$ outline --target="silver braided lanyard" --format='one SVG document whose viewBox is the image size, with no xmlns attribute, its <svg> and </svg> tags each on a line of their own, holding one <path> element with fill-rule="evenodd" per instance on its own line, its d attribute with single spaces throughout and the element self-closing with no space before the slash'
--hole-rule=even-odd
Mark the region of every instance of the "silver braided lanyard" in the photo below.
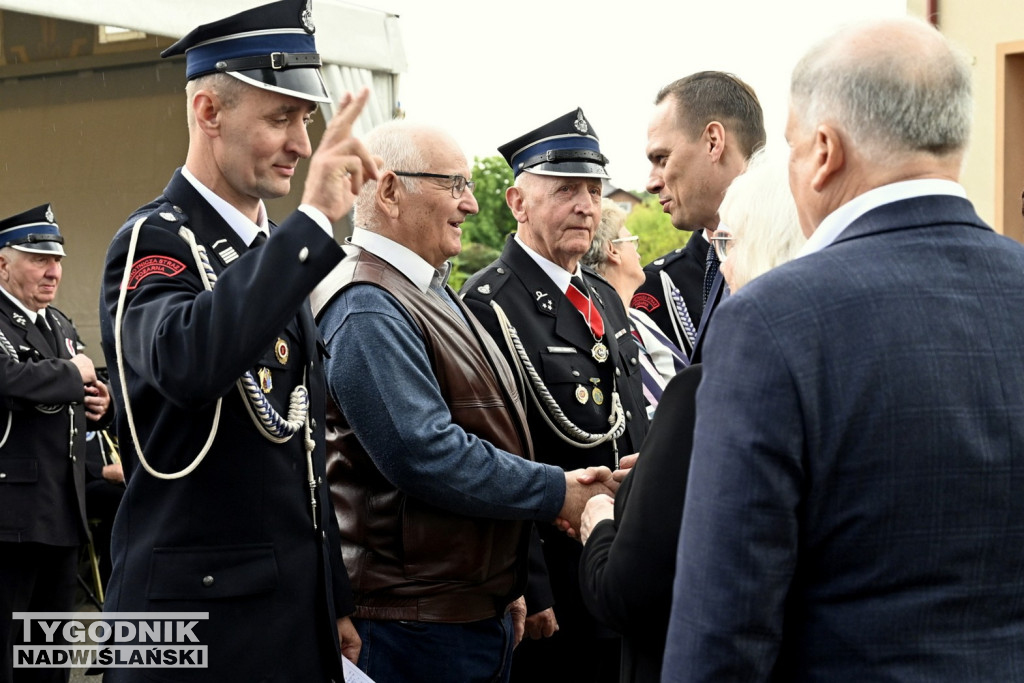
<svg viewBox="0 0 1024 683">
<path fill-rule="evenodd" d="M 287 421 L 275 410 L 254 378 L 251 371 L 247 370 L 237 382 L 239 390 L 245 400 L 245 404 L 254 423 L 265 438 L 276 443 L 287 442 L 305 423 L 308 413 L 309 400 L 307 388 L 302 384 L 296 386 L 291 393 Z M 192 232 L 183 225 L 179 230 L 179 234 L 191 248 L 206 289 L 212 291 L 217 279 L 204 246 L 197 243 Z"/>
<path fill-rule="evenodd" d="M 608 421 L 611 426 L 607 432 L 599 434 L 587 432 L 571 421 L 551 395 L 529 358 L 517 332 L 500 306 L 493 300 L 489 303 L 494 310 L 501 326 L 506 343 L 516 361 L 514 365 L 520 379 L 520 383 L 524 385 L 543 418 L 556 435 L 566 442 L 578 448 L 589 449 L 612 440 L 616 466 L 618 463 L 618 446 L 616 440 L 625 432 L 625 417 L 616 383 L 614 379 L 611 395 L 611 411 Z M 522 381 L 524 371 L 530 382 Z"/>
<path fill-rule="evenodd" d="M 304 446 L 307 464 L 307 474 L 314 530 L 318 529 L 317 500 L 317 483 L 311 458 L 315 447 L 308 415 L 308 391 L 303 384 L 298 385 L 291 393 L 287 420 L 281 417 L 268 402 L 265 395 L 254 380 L 251 371 L 247 371 L 236 383 L 249 413 L 259 432 L 272 443 L 285 443 L 300 429 L 304 427 Z M 140 229 L 145 220 L 144 216 L 134 224 L 125 266 L 115 318 L 115 350 L 122 387 L 122 392 L 128 425 L 140 463 L 151 476 L 166 480 L 182 478 L 192 472 L 203 460 L 212 446 L 218 429 L 223 397 L 218 398 L 210 433 L 203 447 L 191 464 L 178 472 L 167 474 L 156 471 L 145 459 L 136 431 L 125 377 L 121 339 L 122 318 L 128 282 Z M 183 225 L 179 230 L 179 235 L 189 246 L 207 291 L 212 291 L 217 278 L 210 264 L 205 248 L 197 243 L 193 233 Z"/>
<path fill-rule="evenodd" d="M 77 433 L 74 417 L 74 408 L 72 404 L 67 404 L 67 408 L 69 416 L 69 457 L 73 457 L 74 449 L 74 439 Z M 16 364 L 21 362 L 15 348 L 1 329 L 0 331 L 0 347 Z M 5 445 L 9 437 L 13 420 L 13 410 L 8 409 L 8 415 L 7 422 L 3 436 L 0 440 L 0 448 Z M 40 412 L 47 414 L 54 414 L 63 408 L 59 405 L 36 405 L 35 408 Z"/>
</svg>

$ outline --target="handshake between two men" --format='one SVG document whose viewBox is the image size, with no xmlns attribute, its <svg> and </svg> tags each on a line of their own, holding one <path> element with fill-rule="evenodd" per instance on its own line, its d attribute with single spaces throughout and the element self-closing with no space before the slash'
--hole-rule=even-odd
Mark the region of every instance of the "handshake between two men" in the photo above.
<svg viewBox="0 0 1024 683">
<path fill-rule="evenodd" d="M 591 499 L 600 496 L 602 505 L 611 506 L 618 487 L 636 461 L 639 454 L 635 453 L 620 459 L 618 468 L 613 471 L 604 466 L 581 469 L 566 472 L 566 493 L 563 507 L 555 521 L 556 526 L 572 538 L 585 539 L 586 535 L 581 533 L 582 520 L 584 510 Z"/>
</svg>

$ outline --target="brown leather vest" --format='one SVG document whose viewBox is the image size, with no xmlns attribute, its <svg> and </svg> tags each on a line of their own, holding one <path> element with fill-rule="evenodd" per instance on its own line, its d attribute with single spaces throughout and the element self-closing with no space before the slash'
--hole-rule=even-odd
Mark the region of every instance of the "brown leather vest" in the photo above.
<svg viewBox="0 0 1024 683">
<path fill-rule="evenodd" d="M 509 602 L 521 594 L 525 584 L 529 523 L 468 517 L 449 512 L 404 494 L 386 480 L 361 445 L 329 396 L 327 416 L 327 475 L 341 533 L 343 557 L 356 595 L 356 618 L 439 622 L 469 622 L 501 615 Z M 511 371 L 486 331 L 453 293 L 470 326 L 433 292 L 422 293 L 406 277 L 384 261 L 363 250 L 347 257 L 325 280 L 314 299 L 314 313 L 352 284 L 365 283 L 380 287 L 395 297 L 415 320 L 422 333 L 433 370 L 456 425 L 499 448 L 533 461 L 527 422 Z"/>
</svg>

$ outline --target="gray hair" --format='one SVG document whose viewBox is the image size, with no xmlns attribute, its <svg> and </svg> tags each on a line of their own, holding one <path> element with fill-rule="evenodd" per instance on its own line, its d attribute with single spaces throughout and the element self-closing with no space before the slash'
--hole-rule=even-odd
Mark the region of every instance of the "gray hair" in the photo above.
<svg viewBox="0 0 1024 683">
<path fill-rule="evenodd" d="M 609 198 L 602 198 L 601 218 L 599 224 L 595 230 L 590 247 L 586 253 L 581 259 L 582 264 L 591 267 L 599 273 L 603 274 L 607 264 L 607 254 L 606 247 L 610 242 L 618 237 L 619 230 L 625 225 L 627 214 L 619 205 Z"/>
<path fill-rule="evenodd" d="M 791 105 L 797 121 L 807 129 L 830 119 L 838 124 L 851 139 L 852 145 L 874 163 L 883 163 L 903 154 L 924 152 L 939 156 L 963 151 L 968 144 L 972 115 L 971 69 L 968 60 L 932 27 L 915 18 L 875 23 L 874 39 L 861 31 L 864 25 L 849 28 L 815 46 L 802 58 L 793 71 L 791 86 Z"/>
<path fill-rule="evenodd" d="M 786 159 L 759 150 L 752 158 L 745 172 L 734 179 L 726 193 L 719 211 L 722 223 L 735 239 L 728 255 L 731 269 L 730 286 L 734 291 L 754 278 L 794 257 L 806 240 L 801 230 L 796 205 L 789 186 Z"/>
<path fill-rule="evenodd" d="M 398 170 L 413 172 L 426 172 L 426 159 L 419 142 L 419 135 L 426 129 L 420 124 L 396 119 L 379 125 L 370 131 L 363 139 L 363 143 L 370 154 L 380 157 L 382 161 L 379 167 L 379 171 Z M 378 229 L 378 216 L 374 206 L 377 181 L 368 179 L 363 185 L 355 201 L 354 207 L 356 224 L 371 230 Z M 407 191 L 416 192 L 416 178 L 397 176 L 398 180 Z"/>
<path fill-rule="evenodd" d="M 200 90 L 209 90 L 216 93 L 223 107 L 227 109 L 233 108 L 243 96 L 246 88 L 253 87 L 226 73 L 211 73 L 187 82 L 185 89 L 188 103 L 187 110 L 187 120 L 190 130 L 195 124 L 194 112 L 191 105 L 196 93 Z"/>
</svg>

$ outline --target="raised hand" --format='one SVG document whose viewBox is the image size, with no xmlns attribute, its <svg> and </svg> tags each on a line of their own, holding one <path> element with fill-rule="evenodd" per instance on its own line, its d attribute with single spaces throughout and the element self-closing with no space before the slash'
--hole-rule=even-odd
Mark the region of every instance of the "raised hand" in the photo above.
<svg viewBox="0 0 1024 683">
<path fill-rule="evenodd" d="M 317 149 L 311 157 L 309 170 L 303 192 L 302 202 L 320 210 L 332 221 L 340 220 L 350 211 L 364 182 L 378 177 L 377 165 L 360 140 L 352 136 L 352 128 L 368 99 L 370 90 L 364 87 L 356 96 L 346 93 L 339 102 L 338 110 L 329 123 Z"/>
</svg>

